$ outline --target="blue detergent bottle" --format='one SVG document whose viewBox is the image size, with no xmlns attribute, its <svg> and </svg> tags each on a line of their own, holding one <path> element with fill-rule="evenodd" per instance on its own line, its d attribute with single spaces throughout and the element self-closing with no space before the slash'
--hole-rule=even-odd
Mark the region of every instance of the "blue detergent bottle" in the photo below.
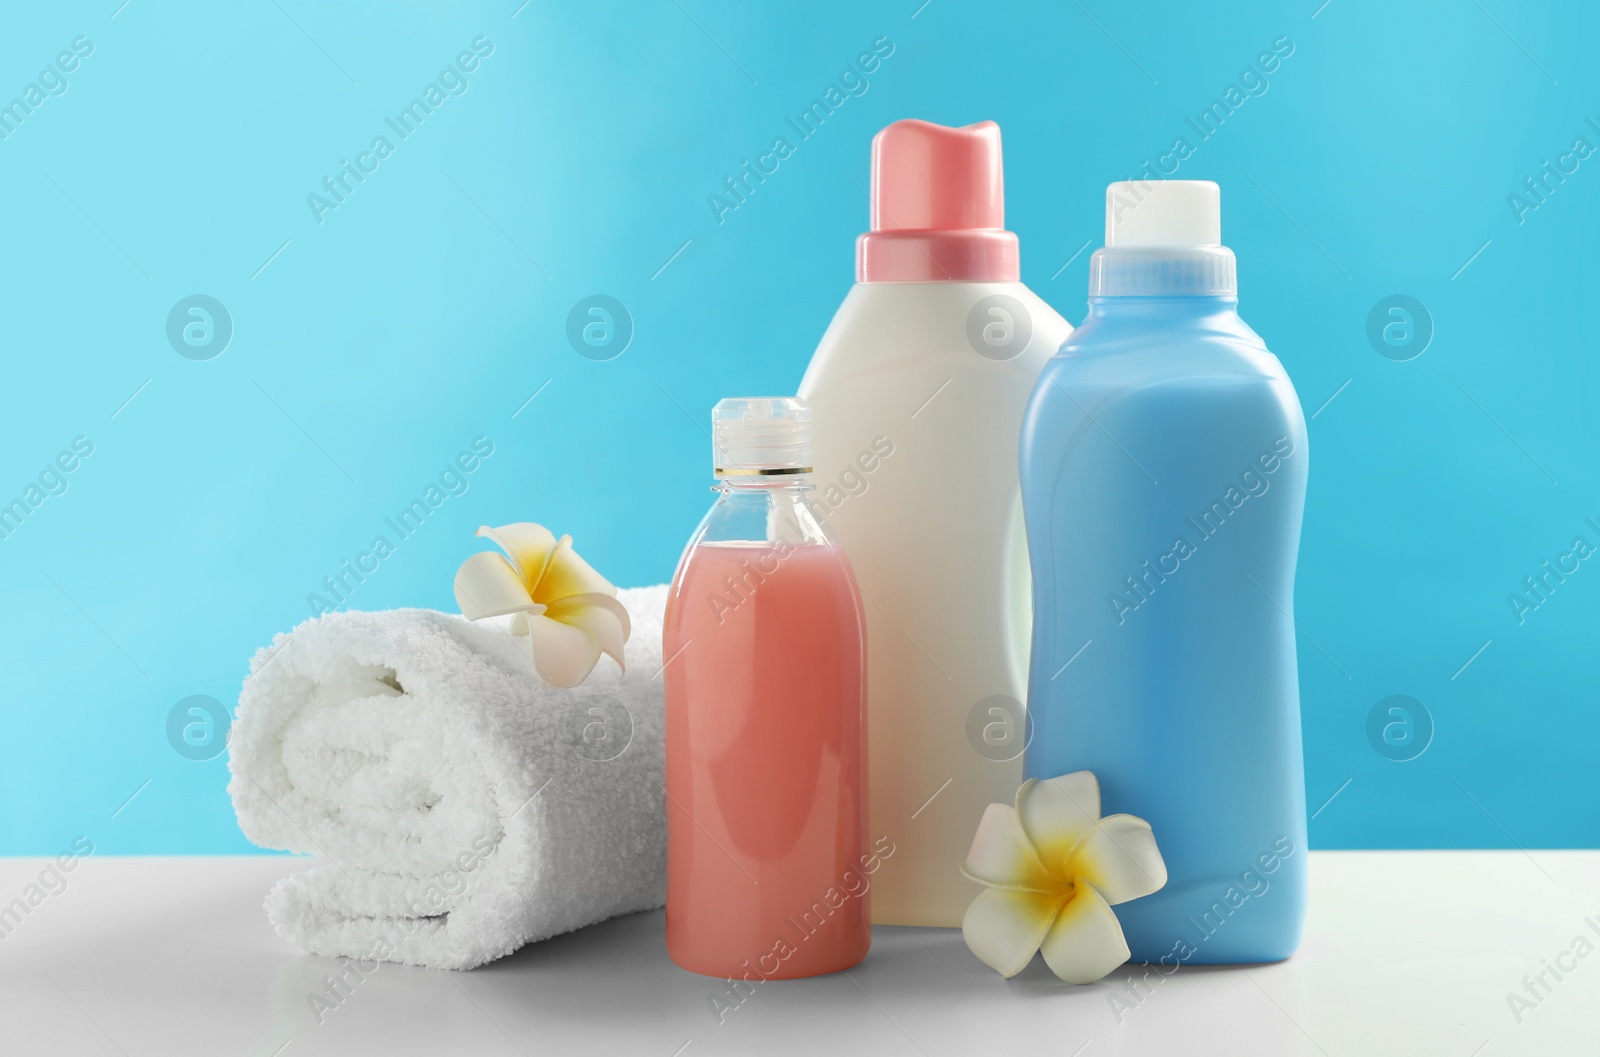
<svg viewBox="0 0 1600 1057">
<path fill-rule="evenodd" d="M 1150 822 L 1170 875 L 1160 892 L 1116 907 L 1135 963 L 1226 964 L 1281 960 L 1296 951 L 1306 902 L 1306 816 L 1292 592 L 1308 468 L 1305 416 L 1283 366 L 1238 314 L 1234 254 L 1220 243 L 1220 188 L 1208 181 L 1114 182 L 1107 191 L 1106 245 L 1091 258 L 1089 314 L 1044 368 L 1026 410 L 1021 439 L 1021 481 L 1035 605 L 1027 708 L 1034 728 L 1024 761 L 1027 777 L 1046 778 L 1085 769 L 1099 776 L 1104 814 L 1127 812 Z"/>
</svg>

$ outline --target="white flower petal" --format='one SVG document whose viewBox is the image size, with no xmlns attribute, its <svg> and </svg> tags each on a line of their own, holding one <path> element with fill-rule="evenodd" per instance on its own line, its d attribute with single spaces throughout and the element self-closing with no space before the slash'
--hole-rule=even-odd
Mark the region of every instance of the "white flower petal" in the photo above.
<svg viewBox="0 0 1600 1057">
<path fill-rule="evenodd" d="M 518 612 L 543 612 L 544 607 L 533 601 L 510 563 L 500 555 L 489 551 L 472 554 L 460 567 L 454 579 L 454 594 L 461 613 L 472 620 Z"/>
<path fill-rule="evenodd" d="M 1008 804 L 988 804 L 961 870 L 968 878 L 987 885 L 1044 892 L 1055 891 L 1059 894 L 1063 889 L 1059 884 L 1054 884 L 1037 857 L 1022 828 L 1016 811 Z"/>
<path fill-rule="evenodd" d="M 537 600 L 549 604 L 579 594 L 594 593 L 615 596 L 617 589 L 573 550 L 570 536 L 564 535 L 556 544 L 542 575 L 532 582 L 532 594 Z"/>
<path fill-rule="evenodd" d="M 1101 802 L 1098 782 L 1092 772 L 1081 771 L 1045 780 L 1028 780 L 1017 792 L 1016 807 L 1023 829 L 1045 867 L 1059 876 L 1069 876 L 1062 873 L 1068 855 L 1084 833 L 1099 819 Z"/>
<path fill-rule="evenodd" d="M 1074 879 L 1093 885 L 1109 904 L 1116 904 L 1154 893 L 1166 883 L 1167 871 L 1150 826 L 1145 820 L 1126 814 L 1117 814 L 1100 820 L 1084 833 L 1078 844 L 1067 857 L 1067 871 Z"/>
<path fill-rule="evenodd" d="M 963 936 L 969 948 L 981 960 L 1007 978 L 1014 976 L 1027 966 L 1056 919 L 1063 900 L 1062 895 L 1000 888 L 989 888 L 980 893 L 966 911 L 962 925 Z"/>
<path fill-rule="evenodd" d="M 631 624 L 625 607 L 615 598 L 605 594 L 586 593 L 570 596 L 553 603 L 546 609 L 546 615 L 561 622 L 584 629 L 595 637 L 601 650 L 625 670 L 624 646 L 631 633 Z"/>
<path fill-rule="evenodd" d="M 556 537 L 542 525 L 524 522 L 510 524 L 494 528 L 482 525 L 477 532 L 477 536 L 489 538 L 509 555 L 526 589 L 531 597 L 557 546 Z"/>
<path fill-rule="evenodd" d="M 593 669 L 600 655 L 600 641 L 587 630 L 540 615 L 518 617 L 533 661 L 541 676 L 555 687 L 571 687 L 579 685 Z"/>
<path fill-rule="evenodd" d="M 1070 983 L 1087 984 L 1100 980 L 1127 960 L 1130 954 L 1119 921 L 1103 897 L 1092 886 L 1080 884 L 1057 916 L 1042 941 L 1041 949 L 1047 963 L 1058 977 Z"/>
</svg>

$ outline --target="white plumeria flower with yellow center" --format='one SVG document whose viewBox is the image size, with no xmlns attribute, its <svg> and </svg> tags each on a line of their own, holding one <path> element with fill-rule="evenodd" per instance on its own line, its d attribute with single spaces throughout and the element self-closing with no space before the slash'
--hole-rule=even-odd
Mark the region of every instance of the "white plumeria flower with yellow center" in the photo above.
<svg viewBox="0 0 1600 1057">
<path fill-rule="evenodd" d="M 1039 950 L 1053 972 L 1068 983 L 1086 984 L 1101 979 L 1128 959 L 1129 949 L 1111 906 L 1158 891 L 1167 881 L 1167 871 L 1147 821 L 1123 813 L 1101 819 L 1099 785 L 1092 772 L 1082 771 L 1047 780 L 1030 779 L 1020 787 L 1013 806 L 993 803 L 987 807 L 961 872 L 988 887 L 976 898 L 963 917 L 963 935 L 973 954 L 1007 978 L 1017 975 Z"/>
<path fill-rule="evenodd" d="M 524 646 L 542 678 L 557 688 L 579 685 L 593 670 L 602 652 L 624 667 L 624 646 L 631 632 L 628 613 L 616 597 L 616 588 L 573 551 L 570 535 L 558 539 L 545 527 L 531 523 L 515 523 L 494 528 L 480 527 L 476 535 L 492 539 L 510 558 L 491 552 L 474 553 L 460 567 L 454 579 L 454 593 L 463 616 L 472 619 L 513 615 L 508 632 Z"/>
</svg>

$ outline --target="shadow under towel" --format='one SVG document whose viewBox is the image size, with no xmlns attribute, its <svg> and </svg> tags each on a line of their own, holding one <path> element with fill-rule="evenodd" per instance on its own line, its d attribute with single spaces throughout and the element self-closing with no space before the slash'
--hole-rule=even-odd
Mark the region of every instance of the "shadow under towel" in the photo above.
<svg viewBox="0 0 1600 1057">
<path fill-rule="evenodd" d="M 619 591 L 632 623 L 625 675 L 606 658 L 578 688 L 560 689 L 544 684 L 502 619 L 477 621 L 424 609 L 329 614 L 307 621 L 254 656 L 229 738 L 230 792 L 241 829 L 258 846 L 321 855 L 327 862 L 281 880 L 266 897 L 267 916 L 280 936 L 304 952 L 454 969 L 474 968 L 536 941 L 618 915 L 663 906 L 665 865 L 661 651 L 665 585 Z"/>
</svg>

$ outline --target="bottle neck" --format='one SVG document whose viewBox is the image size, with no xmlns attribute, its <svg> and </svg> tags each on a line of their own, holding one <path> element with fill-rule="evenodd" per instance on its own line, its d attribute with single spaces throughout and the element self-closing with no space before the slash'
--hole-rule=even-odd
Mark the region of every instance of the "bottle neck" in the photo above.
<svg viewBox="0 0 1600 1057">
<path fill-rule="evenodd" d="M 832 536 L 818 517 L 808 497 L 813 488 L 810 474 L 789 474 L 776 476 L 744 475 L 719 477 L 713 488 L 717 498 L 701 527 L 696 541 L 708 543 L 728 542 L 781 544 L 787 546 L 831 544 Z"/>
<path fill-rule="evenodd" d="M 1260 339 L 1239 316 L 1237 297 L 1175 297 L 1097 296 L 1088 298 L 1088 311 L 1069 339 L 1067 345 L 1079 350 L 1094 347 L 1107 350 L 1146 345 L 1151 334 L 1212 335 L 1247 344 L 1260 344 Z"/>
<path fill-rule="evenodd" d="M 1126 297 L 1149 296 L 1170 297 L 1237 297 L 1236 260 L 1231 250 L 1221 245 L 1206 246 L 1107 246 L 1095 251 L 1090 260 L 1089 297 Z"/>
<path fill-rule="evenodd" d="M 786 473 L 780 474 L 764 473 L 717 474 L 712 490 L 726 496 L 796 494 L 812 491 L 814 487 L 811 473 Z"/>
<path fill-rule="evenodd" d="M 1020 279 L 1018 240 L 1014 233 L 996 228 L 940 231 L 872 231 L 857 237 L 857 281 L 865 283 L 894 282 L 1014 282 Z"/>
<path fill-rule="evenodd" d="M 1119 320 L 1160 320 L 1164 322 L 1191 320 L 1200 321 L 1214 318 L 1238 315 L 1238 300 L 1236 296 L 1089 296 L 1089 317 L 1093 319 L 1115 318 Z"/>
</svg>

